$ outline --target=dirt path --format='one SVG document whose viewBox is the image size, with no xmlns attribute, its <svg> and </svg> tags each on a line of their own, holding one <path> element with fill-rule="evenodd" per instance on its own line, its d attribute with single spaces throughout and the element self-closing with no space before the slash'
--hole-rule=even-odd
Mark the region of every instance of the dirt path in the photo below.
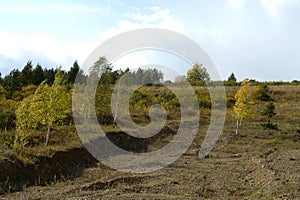
<svg viewBox="0 0 300 200">
<path fill-rule="evenodd" d="M 300 199 L 300 149 L 294 150 L 276 151 L 265 157 L 243 154 L 244 155 L 232 154 L 212 154 L 210 158 L 202 160 L 193 154 L 186 154 L 181 158 L 167 168 L 152 173 L 144 174 L 133 174 L 118 172 L 107 168 L 101 165 L 97 167 L 86 169 L 82 176 L 65 182 L 59 182 L 51 184 L 45 187 L 37 186 L 28 188 L 21 192 L 6 195 L 1 199 L 261 199 Z"/>
</svg>

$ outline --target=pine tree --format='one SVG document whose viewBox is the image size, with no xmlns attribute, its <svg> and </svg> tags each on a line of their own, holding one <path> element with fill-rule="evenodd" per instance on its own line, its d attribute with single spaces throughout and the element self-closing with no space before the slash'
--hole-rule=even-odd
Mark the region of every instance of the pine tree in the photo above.
<svg viewBox="0 0 300 200">
<path fill-rule="evenodd" d="M 270 95 L 269 94 L 270 89 L 269 88 L 267 84 L 263 84 L 256 88 L 255 93 L 257 99 L 264 101 L 268 101 L 272 100 Z"/>
<path fill-rule="evenodd" d="M 228 81 L 231 81 L 236 82 L 237 80 L 234 74 L 235 73 L 231 73 L 229 77 L 228 76 Z"/>
<path fill-rule="evenodd" d="M 29 60 L 22 70 L 21 72 L 20 79 L 21 77 L 22 86 L 26 86 L 33 83 L 33 77 L 32 70 L 33 66 L 32 65 L 32 61 Z"/>
<path fill-rule="evenodd" d="M 76 60 L 73 64 L 73 65 L 70 69 L 70 70 L 67 74 L 67 82 L 71 84 L 74 84 L 76 79 L 77 76 L 77 82 L 82 83 L 86 81 L 86 76 L 84 74 L 83 70 L 81 70 Z"/>
<path fill-rule="evenodd" d="M 22 83 L 21 82 L 20 76 L 21 74 L 19 70 L 15 69 L 11 71 L 10 74 L 5 77 L 3 81 L 3 85 L 5 89 L 8 93 L 7 97 L 10 99 L 12 98 L 14 93 L 21 90 Z"/>
<path fill-rule="evenodd" d="M 32 70 L 33 78 L 33 84 L 37 85 L 37 86 L 41 84 L 45 79 L 44 72 L 42 66 L 39 64 L 37 64 L 37 65 L 33 71 Z"/>
<path fill-rule="evenodd" d="M 55 70 L 53 68 L 49 69 L 46 69 L 45 67 L 43 74 L 44 72 L 44 77 L 47 82 L 47 84 L 51 86 L 54 82 L 55 78 L 55 74 L 56 74 Z"/>
<path fill-rule="evenodd" d="M 263 123 L 261 124 L 264 128 L 265 127 L 273 129 L 277 129 L 277 124 L 275 124 L 271 122 L 271 118 L 276 115 L 275 108 L 275 104 L 274 106 L 273 102 L 269 102 L 266 106 L 264 110 L 260 113 L 264 116 L 266 116 L 268 120 L 267 123 Z"/>
</svg>

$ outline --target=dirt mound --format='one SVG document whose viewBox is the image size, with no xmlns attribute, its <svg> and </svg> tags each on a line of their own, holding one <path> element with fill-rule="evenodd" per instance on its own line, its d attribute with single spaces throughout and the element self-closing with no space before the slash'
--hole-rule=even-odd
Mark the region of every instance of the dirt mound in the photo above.
<svg viewBox="0 0 300 200">
<path fill-rule="evenodd" d="M 26 164 L 20 160 L 15 156 L 11 154 L 6 154 L 4 159 L 0 161 L 0 181 L 1 193 L 8 192 L 12 192 L 21 190 L 24 186 L 35 185 L 44 185 L 52 181 L 61 180 L 67 178 L 79 176 L 86 167 L 96 166 L 97 160 L 90 155 L 88 151 L 83 148 L 76 148 L 65 151 L 58 151 L 52 154 L 52 156 L 47 157 L 43 156 L 35 158 L 36 162 L 32 164 Z"/>
<path fill-rule="evenodd" d="M 165 144 L 166 143 L 170 141 L 176 133 L 174 130 L 166 126 L 164 126 L 160 132 L 155 135 L 151 137 L 145 138 L 139 138 L 131 136 L 124 132 L 110 132 L 106 133 L 106 137 L 112 142 L 119 147 L 127 151 L 138 153 L 153 151 L 157 150 L 164 146 Z"/>
</svg>

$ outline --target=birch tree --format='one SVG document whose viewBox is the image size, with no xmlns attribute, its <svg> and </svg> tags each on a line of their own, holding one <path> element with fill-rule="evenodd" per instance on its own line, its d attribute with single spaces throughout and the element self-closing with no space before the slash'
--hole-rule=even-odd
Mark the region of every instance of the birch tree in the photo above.
<svg viewBox="0 0 300 200">
<path fill-rule="evenodd" d="M 40 125 L 47 126 L 47 132 L 46 136 L 45 145 L 48 145 L 50 131 L 53 127 L 55 123 L 61 123 L 68 115 L 71 111 L 71 96 L 67 88 L 63 83 L 63 71 L 58 71 L 55 76 L 55 81 L 51 87 L 45 82 L 47 81 L 42 82 L 34 94 L 24 100 L 16 112 L 17 118 L 17 126 L 19 134 L 26 132 L 30 129 L 36 129 Z"/>
<path fill-rule="evenodd" d="M 242 84 L 242 86 L 237 92 L 235 96 L 236 102 L 233 108 L 234 110 L 234 116 L 237 121 L 236 122 L 236 135 L 238 135 L 239 131 L 239 129 L 243 120 L 251 119 L 255 118 L 255 108 L 256 104 L 254 98 L 252 94 L 251 85 L 251 81 L 250 83 L 249 79 L 245 79 Z"/>
</svg>

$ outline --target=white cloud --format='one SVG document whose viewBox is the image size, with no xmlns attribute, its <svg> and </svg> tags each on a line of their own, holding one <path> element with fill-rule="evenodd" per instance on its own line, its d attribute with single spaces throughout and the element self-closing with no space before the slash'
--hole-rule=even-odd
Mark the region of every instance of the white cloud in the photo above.
<svg viewBox="0 0 300 200">
<path fill-rule="evenodd" d="M 237 11 L 241 11 L 243 10 L 246 3 L 246 0 L 227 0 L 228 7 L 232 10 Z"/>
<path fill-rule="evenodd" d="M 105 31 L 99 33 L 104 40 L 111 38 L 111 37 L 124 32 L 136 29 L 145 28 L 158 28 L 167 29 L 182 33 L 187 32 L 183 21 L 179 17 L 172 15 L 169 9 L 163 9 L 159 7 L 152 7 L 145 10 L 138 10 L 134 12 L 125 14 L 125 18 L 117 22 L 117 25 L 109 28 Z M 157 52 L 144 50 L 144 51 L 127 54 L 115 61 L 114 66 L 117 68 L 125 68 L 123 67 L 135 68 L 146 65 L 153 64 L 164 64 L 165 66 L 172 65 L 171 63 L 174 58 L 163 59 L 161 58 L 162 52 Z M 142 11 L 149 13 L 150 14 L 141 14 Z M 181 64 L 182 62 L 176 62 Z"/>
<path fill-rule="evenodd" d="M 65 62 L 69 59 L 76 59 L 82 62 L 88 55 L 97 45 L 97 43 L 91 42 L 74 42 L 76 43 L 62 41 L 48 35 L 47 34 L 37 33 L 29 35 L 24 35 L 0 30 L 0 55 L 1 55 L 9 59 L 21 59 L 25 57 L 27 60 L 32 58 L 26 58 L 27 55 L 28 57 L 28 53 L 37 57 L 44 57 L 48 58 L 54 62 L 58 64 L 70 64 Z"/>
<path fill-rule="evenodd" d="M 23 41 L 24 41 L 24 38 L 20 35 L 7 32 L 3 31 L 0 31 L 0 54 L 1 54 L 8 58 L 17 59 L 21 57 L 21 52 L 19 48 L 18 49 L 18 44 Z"/>
<path fill-rule="evenodd" d="M 161 9 L 158 7 L 152 7 L 148 9 L 153 12 L 149 15 L 135 14 L 136 13 L 128 14 L 127 12 L 126 16 L 131 19 L 138 22 L 145 23 L 156 24 L 161 22 L 167 18 L 170 18 L 170 11 L 167 9 Z"/>
<path fill-rule="evenodd" d="M 152 66 L 160 67 L 156 69 L 163 71 L 164 75 L 164 80 L 170 80 L 174 81 L 175 77 L 179 75 L 180 74 L 184 74 L 191 66 L 186 61 L 179 57 L 174 54 L 169 53 L 164 51 L 154 50 L 138 50 L 131 52 L 121 57 L 112 64 L 115 66 L 115 69 L 124 69 L 128 68 L 131 70 L 135 70 L 139 68 L 148 68 Z"/>
<path fill-rule="evenodd" d="M 230 30 L 219 27 L 199 27 L 191 29 L 191 35 L 198 40 L 204 42 L 212 42 L 220 46 L 228 45 L 226 42 L 228 37 L 232 37 L 232 33 L 233 34 Z"/>
<path fill-rule="evenodd" d="M 160 28 L 172 30 L 181 33 L 202 44 L 210 45 L 214 44 L 219 49 L 224 46 L 228 46 L 228 42 L 225 38 L 232 35 L 227 29 L 215 27 L 188 26 L 186 26 L 183 20 L 178 17 L 173 15 L 168 9 L 164 9 L 157 7 L 152 7 L 147 10 L 151 14 L 142 14 L 135 12 L 126 14 L 124 19 L 117 22 L 117 25 L 112 27 L 101 33 L 101 37 L 104 39 L 108 39 L 118 34 L 135 29 L 144 28 Z M 145 52 L 137 54 L 129 54 L 121 58 L 114 63 L 117 68 L 124 67 L 122 66 L 131 67 L 136 67 L 148 64 L 158 64 L 168 66 L 175 67 L 179 74 L 184 74 L 186 70 L 190 67 L 187 63 L 185 63 L 181 60 L 177 60 L 173 57 L 168 57 L 161 53 L 155 54 L 148 52 Z"/>
<path fill-rule="evenodd" d="M 99 33 L 103 39 L 108 39 L 118 34 L 135 29 L 144 28 L 159 28 L 172 30 L 189 36 L 193 39 L 200 41 L 208 40 L 210 41 L 214 41 L 220 45 L 224 43 L 224 37 L 231 35 L 230 31 L 220 27 L 202 27 L 201 24 L 197 25 L 190 26 L 186 26 L 186 23 L 179 17 L 172 14 L 169 9 L 166 9 L 158 7 L 151 7 L 146 10 L 147 11 L 151 13 L 147 14 L 141 14 L 140 12 L 145 10 L 141 10 L 131 13 L 125 13 L 125 19 L 118 21 L 116 26 L 111 27 L 104 31 Z M 235 8 L 240 8 L 244 7 L 246 0 L 230 0 L 235 4 Z"/>
<path fill-rule="evenodd" d="M 61 40 L 44 33 L 36 33 L 28 34 L 5 31 L 0 30 L 0 56 L 4 56 L 8 59 L 21 60 L 30 60 L 32 55 L 37 58 L 45 58 L 49 59 L 58 65 L 68 66 L 71 59 L 75 60 L 75 59 L 82 63 L 87 57 L 99 44 L 99 42 L 69 42 Z M 130 13 L 126 14 L 126 18 L 117 22 L 117 26 L 112 27 L 101 33 L 102 39 L 107 39 L 119 33 L 139 28 L 162 28 L 174 30 L 182 33 L 185 30 L 183 21 L 172 15 L 168 9 L 163 9 L 156 7 L 152 7 L 147 10 L 148 14 Z M 141 66 L 149 63 L 151 59 L 150 52 L 142 55 L 129 55 L 128 57 L 124 57 L 121 61 L 124 66 Z"/>
<path fill-rule="evenodd" d="M 113 63 L 116 68 L 117 69 L 121 68 L 122 69 L 130 68 L 131 69 L 137 68 L 141 66 L 149 64 L 149 60 L 148 57 L 149 52 L 144 52 L 142 55 L 137 53 L 133 53 L 125 55 L 120 58 Z"/>
<path fill-rule="evenodd" d="M 268 13 L 270 16 L 275 18 L 278 17 L 280 8 L 285 2 L 285 0 L 260 0 L 260 2 L 263 7 Z"/>
<path fill-rule="evenodd" d="M 266 11 L 271 17 L 276 18 L 280 17 L 280 11 L 285 7 L 291 7 L 297 5 L 299 5 L 299 1 L 295 0 L 260 0 L 260 3 Z"/>
<path fill-rule="evenodd" d="M 117 22 L 117 26 L 110 27 L 110 28 L 105 31 L 101 32 L 100 34 L 102 38 L 107 39 L 115 35 L 128 31 L 135 29 L 144 28 L 162 28 L 171 30 L 179 32 L 183 32 L 185 30 L 184 26 L 184 22 L 179 18 L 171 14 L 169 10 L 168 9 L 164 9 L 157 7 L 152 7 L 147 10 L 151 12 L 150 14 L 130 13 L 125 14 L 126 19 L 121 20 Z"/>
<path fill-rule="evenodd" d="M 63 4 L 53 5 L 42 4 L 30 5 L 24 4 L 26 5 L 2 5 L 0 8 L 0 13 L 14 13 L 18 14 L 31 13 L 54 13 L 52 12 L 58 13 L 56 12 L 66 13 L 70 12 L 75 13 L 98 13 L 109 12 L 111 8 L 107 7 L 95 7 L 80 5 Z"/>
</svg>

